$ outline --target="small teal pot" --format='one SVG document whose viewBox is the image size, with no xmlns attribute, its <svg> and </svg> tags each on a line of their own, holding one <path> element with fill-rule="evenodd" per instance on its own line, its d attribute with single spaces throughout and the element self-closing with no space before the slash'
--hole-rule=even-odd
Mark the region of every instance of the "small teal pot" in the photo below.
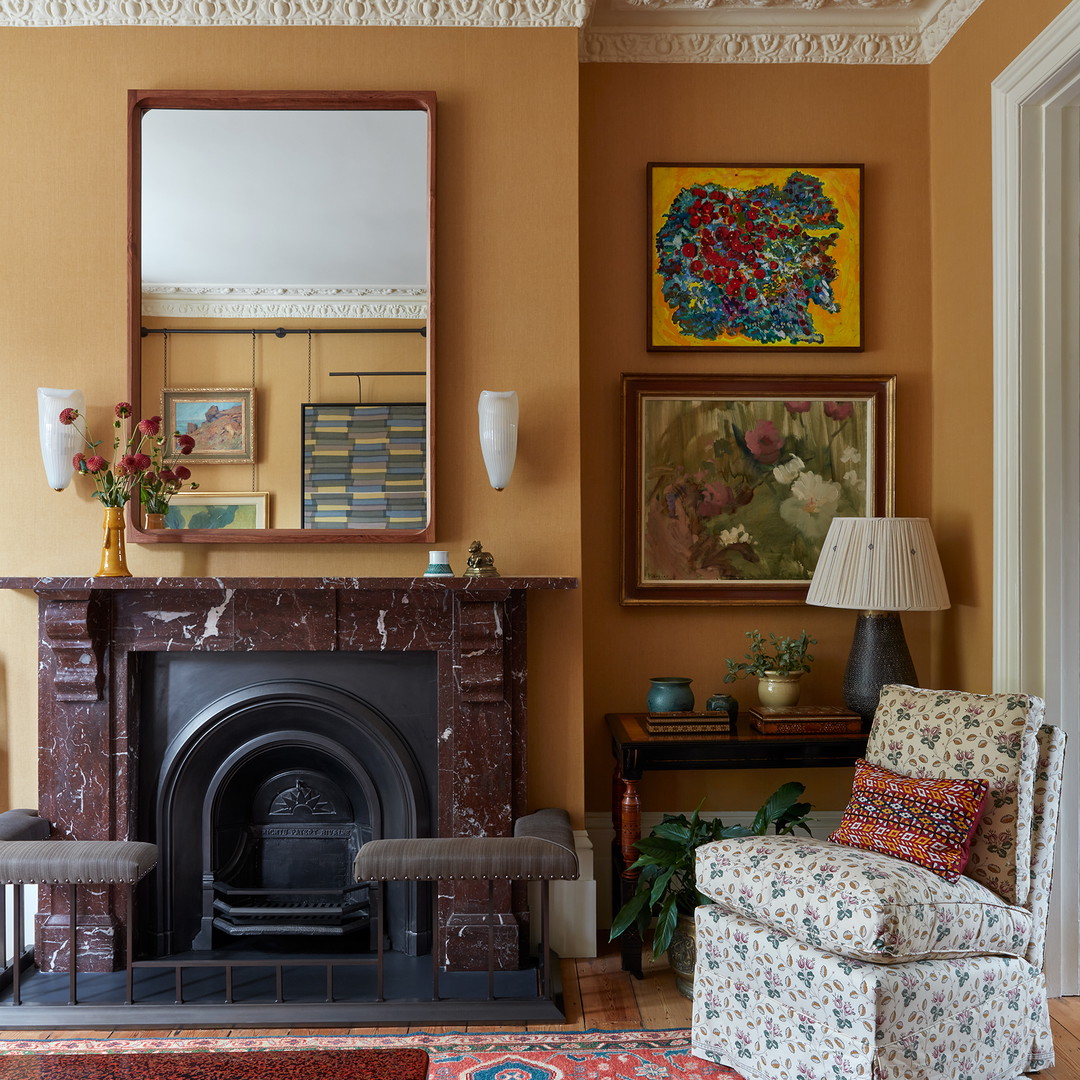
<svg viewBox="0 0 1080 1080">
<path fill-rule="evenodd" d="M 692 679 L 685 677 L 652 677 L 650 681 L 650 687 L 647 698 L 648 711 L 655 713 L 692 711 L 694 706 L 694 694 L 690 687 Z"/>
<path fill-rule="evenodd" d="M 706 711 L 723 711 L 728 714 L 732 727 L 737 723 L 738 711 L 738 701 L 734 696 L 718 692 L 710 697 L 706 703 Z"/>
</svg>

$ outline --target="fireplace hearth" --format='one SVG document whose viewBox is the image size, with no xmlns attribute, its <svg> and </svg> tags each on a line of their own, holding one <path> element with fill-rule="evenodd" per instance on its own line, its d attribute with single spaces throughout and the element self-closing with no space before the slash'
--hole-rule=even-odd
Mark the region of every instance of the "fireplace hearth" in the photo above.
<svg viewBox="0 0 1080 1080">
<path fill-rule="evenodd" d="M 402 579 L 268 579 L 234 578 L 101 579 L 7 578 L 0 587 L 35 590 L 39 598 L 39 808 L 58 836 L 79 839 L 153 839 L 162 850 L 149 902 L 141 902 L 140 948 L 157 953 L 237 939 L 246 945 L 282 935 L 353 941 L 367 933 L 366 895 L 343 873 L 358 846 L 374 836 L 506 836 L 526 809 L 525 604 L 529 590 L 575 588 L 572 578 Z M 403 952 L 425 951 L 429 932 L 447 968 L 480 969 L 486 961 L 485 896 L 463 884 L 440 895 L 438 927 L 424 926 L 415 886 L 388 900 L 392 949 Z M 79 920 L 78 969 L 103 972 L 117 967 L 127 914 L 119 896 L 93 891 Z M 42 970 L 63 970 L 68 919 L 63 898 L 42 889 L 35 947 Z M 526 914 L 524 890 L 506 888 L 495 943 L 502 967 L 516 966 Z M 381 679 L 399 663 L 406 666 L 394 692 Z"/>
</svg>

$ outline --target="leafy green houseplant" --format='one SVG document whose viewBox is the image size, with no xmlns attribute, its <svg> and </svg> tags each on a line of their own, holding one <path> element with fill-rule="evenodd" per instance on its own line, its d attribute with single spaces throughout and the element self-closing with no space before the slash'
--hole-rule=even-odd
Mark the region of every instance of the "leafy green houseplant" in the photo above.
<svg viewBox="0 0 1080 1080">
<path fill-rule="evenodd" d="M 695 857 L 698 846 L 712 841 L 742 836 L 766 835 L 771 828 L 778 834 L 789 834 L 799 829 L 811 834 L 806 822 L 812 804 L 798 801 L 805 788 L 800 782 L 788 782 L 776 790 L 758 810 L 752 826 L 736 825 L 725 826 L 719 818 L 704 819 L 699 816 L 700 805 L 691 815 L 668 815 L 645 837 L 634 843 L 641 855 L 628 869 L 640 871 L 636 891 L 615 916 L 610 933 L 612 941 L 635 924 L 642 934 L 654 914 L 657 920 L 653 940 L 653 955 L 658 956 L 668 949 L 675 933 L 679 914 L 692 916 L 695 907 L 710 902 L 695 887 Z"/>
<path fill-rule="evenodd" d="M 766 677 L 771 674 L 787 675 L 809 672 L 814 658 L 808 651 L 811 645 L 817 644 L 817 640 L 809 636 L 805 630 L 797 637 L 780 637 L 771 632 L 767 643 L 759 630 L 750 630 L 745 634 L 750 640 L 750 650 L 741 661 L 726 657 L 727 672 L 724 677 L 724 682 L 729 683 L 746 676 Z"/>
</svg>

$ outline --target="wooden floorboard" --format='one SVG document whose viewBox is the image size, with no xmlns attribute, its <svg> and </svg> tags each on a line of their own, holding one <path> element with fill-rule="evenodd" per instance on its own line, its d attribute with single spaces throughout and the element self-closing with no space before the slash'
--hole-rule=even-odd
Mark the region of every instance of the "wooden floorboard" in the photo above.
<svg viewBox="0 0 1080 1080">
<path fill-rule="evenodd" d="M 566 1019 L 562 1025 L 547 1023 L 527 1026 L 533 1030 L 654 1030 L 688 1028 L 691 1022 L 691 1002 L 677 992 L 672 974 L 664 958 L 655 961 L 646 947 L 643 958 L 643 978 L 639 980 L 622 971 L 618 953 L 613 947 L 604 942 L 597 958 L 560 961 Z M 421 1030 L 434 1033 L 467 1030 L 506 1032 L 527 1029 L 523 1026 L 479 1025 L 448 1027 L 428 1025 L 344 1028 L 175 1028 L 96 1030 L 61 1030 L 24 1031 L 0 1029 L 0 1039 L 58 1040 L 63 1039 L 205 1038 L 349 1035 L 395 1035 Z M 1080 1080 L 1080 997 L 1054 999 L 1050 1004 L 1057 1062 L 1054 1068 L 1038 1074 L 1039 1080 Z"/>
</svg>

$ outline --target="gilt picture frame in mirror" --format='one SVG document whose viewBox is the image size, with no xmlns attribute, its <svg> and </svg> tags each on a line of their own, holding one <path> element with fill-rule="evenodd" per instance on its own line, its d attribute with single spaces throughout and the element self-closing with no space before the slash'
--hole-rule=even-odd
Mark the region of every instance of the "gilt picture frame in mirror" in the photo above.
<svg viewBox="0 0 1080 1080">
<path fill-rule="evenodd" d="M 201 426 L 207 408 L 233 406 L 240 417 L 235 446 L 197 449 L 187 461 L 201 487 L 230 493 L 267 492 L 275 513 L 253 517 L 251 528 L 146 530 L 132 513 L 127 539 L 136 543 L 425 543 L 434 538 L 435 234 L 435 92 L 426 91 L 249 91 L 131 90 L 128 99 L 129 215 L 129 398 L 146 416 L 160 408 L 169 431 Z M 425 493 L 422 511 L 373 528 L 366 514 L 343 512 L 340 526 L 314 529 L 305 520 L 299 404 L 340 401 L 352 389 L 364 406 L 407 400 L 418 403 L 425 433 L 419 468 Z M 207 388 L 222 401 L 195 401 L 191 388 Z"/>
</svg>

